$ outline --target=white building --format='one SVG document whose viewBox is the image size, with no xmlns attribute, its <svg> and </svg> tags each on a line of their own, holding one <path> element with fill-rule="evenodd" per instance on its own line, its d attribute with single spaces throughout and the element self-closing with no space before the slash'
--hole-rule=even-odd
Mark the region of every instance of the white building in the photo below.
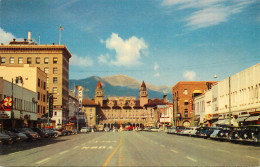
<svg viewBox="0 0 260 167">
<path fill-rule="evenodd" d="M 1 116 L 5 115 L 5 114 L 9 116 L 9 118 L 2 118 L 0 117 L 1 122 L 1 126 L 0 128 L 9 128 L 14 127 L 12 128 L 31 127 L 36 127 L 37 119 L 37 97 L 38 99 L 37 93 L 27 89 L 23 87 L 16 84 L 13 84 L 13 89 L 12 86 L 12 82 L 7 81 L 0 77 L 0 101 L 7 97 L 12 97 L 12 91 L 13 93 L 13 112 L 11 115 L 11 111 L 1 111 Z M 12 114 L 12 119 L 11 117 Z"/>
<path fill-rule="evenodd" d="M 235 127 L 238 123 L 255 124 L 260 124 L 259 120 L 260 108 L 260 63 L 255 65 L 232 76 L 223 80 L 212 86 L 212 89 L 205 92 L 205 116 L 201 115 L 199 116 L 204 118 L 207 122 L 208 120 L 208 125 L 212 126 L 212 123 L 217 124 L 228 124 L 229 120 L 229 108 L 231 111 L 231 122 Z M 195 105 L 195 112 L 200 114 L 199 108 L 201 108 L 196 105 L 199 103 L 199 97 L 195 99 L 194 103 Z M 217 117 L 219 118 L 217 122 L 213 119 Z"/>
</svg>

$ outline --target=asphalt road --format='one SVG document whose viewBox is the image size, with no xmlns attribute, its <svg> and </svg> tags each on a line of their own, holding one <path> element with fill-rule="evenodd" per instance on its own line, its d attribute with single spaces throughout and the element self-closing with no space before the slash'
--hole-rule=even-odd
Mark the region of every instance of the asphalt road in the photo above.
<svg viewBox="0 0 260 167">
<path fill-rule="evenodd" d="M 121 132 L 98 132 L 68 136 L 51 139 L 43 139 L 36 141 L 21 143 L 15 143 L 12 145 L 4 145 L 0 146 L 0 166 L 210 166 L 260 166 L 260 147 L 258 146 L 235 144 L 227 142 L 222 142 L 205 139 L 174 135 L 170 135 L 163 132 L 146 132 L 125 131 Z"/>
</svg>

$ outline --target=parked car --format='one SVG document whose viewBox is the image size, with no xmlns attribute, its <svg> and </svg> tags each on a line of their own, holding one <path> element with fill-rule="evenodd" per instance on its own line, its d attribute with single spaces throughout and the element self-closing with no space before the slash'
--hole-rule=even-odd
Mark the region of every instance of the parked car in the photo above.
<svg viewBox="0 0 260 167">
<path fill-rule="evenodd" d="M 214 131 L 215 130 L 220 128 L 217 127 L 208 127 L 203 130 L 202 131 L 200 134 L 200 137 L 206 138 L 205 139 L 210 137 L 210 136 Z"/>
<path fill-rule="evenodd" d="M 36 137 L 36 139 L 40 138 L 40 135 L 36 132 L 29 128 L 22 128 L 23 131 L 30 133 Z"/>
<path fill-rule="evenodd" d="M 42 138 L 49 137 L 47 136 L 48 134 L 47 133 L 42 130 L 44 129 L 36 128 L 30 128 L 35 132 L 37 132 L 40 136 Z"/>
<path fill-rule="evenodd" d="M 8 135 L 0 132 L 0 142 L 1 144 L 5 143 L 12 144 L 13 142 L 12 138 Z"/>
<path fill-rule="evenodd" d="M 225 141 L 229 140 L 229 137 L 231 133 L 233 128 L 231 127 L 223 127 L 218 133 L 216 138 L 215 139 L 223 141 Z"/>
<path fill-rule="evenodd" d="M 18 142 L 22 139 L 15 133 L 10 131 L 4 130 L 2 130 L 1 133 L 5 134 L 11 137 L 13 142 Z"/>
<path fill-rule="evenodd" d="M 191 136 L 196 136 L 196 133 L 199 128 L 200 127 L 191 127 L 191 128 L 188 135 Z"/>
<path fill-rule="evenodd" d="M 176 134 L 180 134 L 181 132 L 182 131 L 186 128 L 182 126 L 179 126 L 176 128 L 177 132 Z"/>
<path fill-rule="evenodd" d="M 70 134 L 69 133 L 67 130 L 63 129 L 55 129 L 60 132 L 61 132 L 61 133 L 62 136 L 66 136 Z"/>
<path fill-rule="evenodd" d="M 145 131 L 149 131 L 149 129 L 153 128 L 151 127 L 146 127 L 142 130 Z"/>
<path fill-rule="evenodd" d="M 49 129 L 42 129 L 43 131 L 46 135 L 46 137 L 50 137 L 48 138 L 54 137 L 58 137 L 58 132 L 53 131 L 55 130 Z"/>
<path fill-rule="evenodd" d="M 211 135 L 210 136 L 211 139 L 218 139 L 218 135 L 221 130 L 222 129 L 215 129 Z"/>
<path fill-rule="evenodd" d="M 74 134 L 78 134 L 79 132 L 77 129 L 73 128 L 72 133 Z"/>
<path fill-rule="evenodd" d="M 170 128 L 169 128 L 167 133 L 169 134 L 173 134 L 177 133 L 176 127 L 172 127 Z"/>
<path fill-rule="evenodd" d="M 150 132 L 159 132 L 161 130 L 157 127 L 153 127 L 148 130 Z"/>
<path fill-rule="evenodd" d="M 37 134 L 35 133 L 30 132 L 25 130 L 26 129 L 19 128 L 21 129 L 12 129 L 10 130 L 16 133 L 21 133 L 25 134 L 28 138 L 30 140 L 35 140 L 39 138 Z"/>
<path fill-rule="evenodd" d="M 243 142 L 244 143 L 260 143 L 259 141 L 260 137 L 260 126 L 256 125 L 257 126 L 249 126 L 241 131 L 241 133 L 239 137 L 239 140 Z"/>
<path fill-rule="evenodd" d="M 109 132 L 110 130 L 110 128 L 109 127 L 105 127 L 104 130 L 105 132 Z"/>
<path fill-rule="evenodd" d="M 242 131 L 243 130 L 247 127 L 236 127 L 238 128 L 233 128 L 229 136 L 229 141 L 232 142 L 236 142 L 240 140 L 240 135 Z"/>
<path fill-rule="evenodd" d="M 24 141 L 29 139 L 27 135 L 23 133 L 10 129 L 7 130 L 11 132 L 12 132 L 19 136 L 20 137 L 20 141 Z"/>
<path fill-rule="evenodd" d="M 88 127 L 82 127 L 80 131 L 80 133 L 85 133 L 89 132 L 88 129 Z"/>
</svg>

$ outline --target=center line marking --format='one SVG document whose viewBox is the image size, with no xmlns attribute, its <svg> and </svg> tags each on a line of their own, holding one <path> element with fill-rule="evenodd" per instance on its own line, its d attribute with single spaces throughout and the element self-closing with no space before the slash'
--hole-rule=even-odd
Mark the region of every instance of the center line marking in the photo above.
<svg viewBox="0 0 260 167">
<path fill-rule="evenodd" d="M 52 158 L 46 158 L 42 160 L 37 162 L 36 164 L 40 164 L 45 162 L 51 159 Z"/>
<path fill-rule="evenodd" d="M 106 160 L 104 164 L 101 166 L 103 167 L 107 166 L 111 159 L 118 149 L 122 143 L 122 136 L 120 136 L 120 140 L 118 145 L 117 146 L 114 150 L 109 156 Z"/>
<path fill-rule="evenodd" d="M 177 153 L 178 153 L 178 151 L 171 149 L 170 151 Z"/>
<path fill-rule="evenodd" d="M 259 158 L 248 156 L 245 157 L 251 158 L 256 160 L 260 160 Z"/>
<path fill-rule="evenodd" d="M 64 154 L 70 151 L 68 150 L 65 151 L 61 152 L 58 154 L 60 155 Z"/>
<path fill-rule="evenodd" d="M 186 158 L 192 161 L 196 162 L 198 161 L 188 156 L 186 156 Z"/>
</svg>

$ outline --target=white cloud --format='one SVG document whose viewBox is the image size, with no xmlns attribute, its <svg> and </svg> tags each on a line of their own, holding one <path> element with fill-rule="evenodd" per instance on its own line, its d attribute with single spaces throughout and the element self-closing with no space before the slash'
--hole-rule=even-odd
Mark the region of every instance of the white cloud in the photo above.
<svg viewBox="0 0 260 167">
<path fill-rule="evenodd" d="M 148 46 L 142 38 L 138 38 L 134 36 L 126 40 L 124 40 L 117 35 L 119 34 L 113 33 L 112 34 L 110 38 L 109 38 L 105 41 L 106 45 L 106 49 L 107 48 L 111 50 L 115 50 L 116 52 L 116 57 L 114 60 L 110 60 L 110 63 L 117 66 L 134 66 L 139 65 L 142 63 L 140 62 L 141 56 L 141 52 L 143 55 L 144 51 L 148 48 Z"/>
<path fill-rule="evenodd" d="M 15 38 L 16 38 L 12 33 L 4 31 L 0 26 L 0 43 L 9 44 L 9 42 L 13 40 Z M 22 40 L 23 42 L 23 39 L 16 39 L 20 41 Z"/>
<path fill-rule="evenodd" d="M 184 19 L 185 22 L 187 22 L 186 26 L 192 28 L 190 29 L 195 29 L 212 26 L 228 21 L 232 15 L 244 11 L 242 10 L 252 3 L 256 1 L 254 0 L 222 0 L 164 0 L 162 3 L 163 6 L 171 6 L 176 7 L 180 10 L 190 9 L 194 9 L 197 11 L 195 11 Z"/>
<path fill-rule="evenodd" d="M 154 69 L 156 72 L 159 68 L 159 65 L 156 63 L 155 62 Z"/>
<path fill-rule="evenodd" d="M 154 77 L 159 77 L 160 75 L 160 73 L 158 72 L 154 74 Z"/>
<path fill-rule="evenodd" d="M 183 73 L 183 78 L 189 81 L 191 81 L 195 80 L 196 76 L 196 72 L 192 71 L 186 71 L 184 72 Z"/>
<path fill-rule="evenodd" d="M 70 60 L 70 65 L 81 66 L 87 66 L 85 67 L 90 66 L 92 66 L 94 62 L 93 61 L 91 58 L 87 57 L 80 57 L 74 54 L 73 54 Z"/>
<path fill-rule="evenodd" d="M 110 56 L 108 54 L 104 55 L 101 54 L 98 58 L 98 62 L 102 64 L 107 64 L 109 62 L 109 58 Z"/>
</svg>

